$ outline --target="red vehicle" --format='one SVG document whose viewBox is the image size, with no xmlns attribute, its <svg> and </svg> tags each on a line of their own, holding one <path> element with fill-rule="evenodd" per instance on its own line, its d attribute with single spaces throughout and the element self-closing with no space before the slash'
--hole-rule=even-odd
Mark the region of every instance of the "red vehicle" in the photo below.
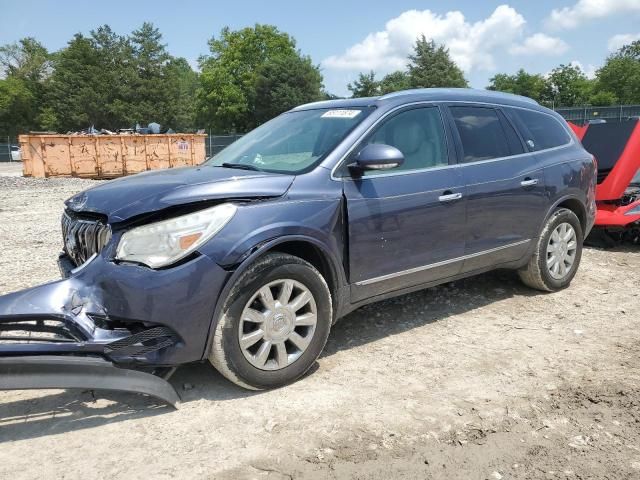
<svg viewBox="0 0 640 480">
<path fill-rule="evenodd" d="M 582 127 L 570 123 L 571 127 L 582 142 L 585 149 L 594 155 L 598 163 L 598 182 L 596 190 L 597 210 L 595 227 L 590 237 L 591 243 L 602 243 L 609 246 L 621 241 L 640 242 L 640 120 L 635 119 L 617 123 L 588 124 Z"/>
</svg>

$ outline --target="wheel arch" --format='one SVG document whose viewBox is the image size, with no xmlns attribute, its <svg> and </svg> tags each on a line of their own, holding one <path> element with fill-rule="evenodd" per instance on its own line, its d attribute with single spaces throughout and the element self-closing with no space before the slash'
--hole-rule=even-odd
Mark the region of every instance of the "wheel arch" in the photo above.
<svg viewBox="0 0 640 480">
<path fill-rule="evenodd" d="M 543 223 L 540 229 L 541 230 L 549 219 L 555 210 L 559 208 L 566 208 L 574 213 L 578 218 L 583 232 L 583 236 L 586 236 L 588 225 L 587 210 L 583 201 L 576 197 L 571 195 L 567 195 L 556 200 L 552 205 L 544 219 Z"/>
<path fill-rule="evenodd" d="M 301 235 L 290 235 L 268 240 L 256 245 L 247 252 L 229 277 L 218 298 L 210 323 L 205 350 L 202 359 L 207 358 L 212 344 L 212 340 L 218 319 L 222 311 L 225 302 L 235 283 L 245 270 L 259 258 L 271 252 L 285 253 L 299 257 L 308 262 L 317 269 L 326 281 L 330 291 L 333 305 L 334 321 L 343 301 L 342 291 L 346 281 L 346 276 L 339 260 L 326 245 L 314 238 Z"/>
</svg>

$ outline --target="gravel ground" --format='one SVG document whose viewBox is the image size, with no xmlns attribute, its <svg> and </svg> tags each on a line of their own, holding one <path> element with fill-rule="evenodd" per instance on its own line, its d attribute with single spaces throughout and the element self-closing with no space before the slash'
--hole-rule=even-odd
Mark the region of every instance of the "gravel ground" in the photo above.
<svg viewBox="0 0 640 480">
<path fill-rule="evenodd" d="M 142 396 L 84 391 L 26 391 L 0 392 L 0 478 L 14 480 L 32 478 L 158 478 L 275 479 L 322 478 L 397 479 L 402 478 L 529 479 L 533 478 L 610 479 L 640 478 L 640 367 L 639 363 L 640 249 L 626 246 L 612 251 L 586 250 L 579 273 L 570 288 L 555 294 L 541 294 L 522 287 L 513 272 L 495 272 L 368 306 L 349 315 L 334 327 L 326 351 L 311 374 L 292 386 L 259 394 L 238 389 L 205 364 L 182 367 L 171 379 L 185 400 L 177 412 Z M 96 182 L 73 179 L 36 180 L 5 176 L 9 168 L 0 164 L 0 294 L 55 279 L 62 200 Z"/>
</svg>

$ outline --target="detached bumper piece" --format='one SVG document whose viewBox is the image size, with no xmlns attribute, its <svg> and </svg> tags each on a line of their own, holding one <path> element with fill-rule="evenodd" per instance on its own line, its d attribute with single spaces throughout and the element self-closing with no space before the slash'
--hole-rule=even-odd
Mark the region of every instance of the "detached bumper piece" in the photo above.
<svg viewBox="0 0 640 480">
<path fill-rule="evenodd" d="M 123 330 L 118 331 L 117 339 L 97 341 L 83 335 L 73 322 L 62 320 L 34 320 L 0 319 L 0 389 L 29 389 L 74 388 L 135 392 L 155 397 L 175 407 L 180 399 L 171 384 L 161 377 L 124 366 L 137 365 L 136 360 L 146 355 L 176 344 L 178 340 L 171 329 L 161 326 L 150 327 L 134 333 Z"/>
<path fill-rule="evenodd" d="M 133 370 L 118 368 L 109 361 L 96 357 L 50 356 L 28 356 L 24 357 L 0 357 L 0 388 L 5 390 L 75 388 L 103 390 L 110 390 L 145 394 L 158 399 L 177 408 L 180 400 L 174 388 L 165 380 L 155 375 Z"/>
</svg>

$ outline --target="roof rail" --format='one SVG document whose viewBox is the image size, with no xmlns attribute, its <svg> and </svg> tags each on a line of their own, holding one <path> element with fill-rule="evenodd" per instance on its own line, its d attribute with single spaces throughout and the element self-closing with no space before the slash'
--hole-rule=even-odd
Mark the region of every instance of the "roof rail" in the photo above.
<svg viewBox="0 0 640 480">
<path fill-rule="evenodd" d="M 538 102 L 528 97 L 523 96 L 510 93 L 479 89 L 463 88 L 416 88 L 389 93 L 378 98 L 382 100 L 408 95 L 425 94 L 429 93 L 434 94 L 438 93 L 442 94 L 449 93 L 461 93 L 465 92 L 472 93 L 476 93 L 485 96 L 491 96 L 497 98 L 512 98 L 538 105 Z"/>
</svg>

